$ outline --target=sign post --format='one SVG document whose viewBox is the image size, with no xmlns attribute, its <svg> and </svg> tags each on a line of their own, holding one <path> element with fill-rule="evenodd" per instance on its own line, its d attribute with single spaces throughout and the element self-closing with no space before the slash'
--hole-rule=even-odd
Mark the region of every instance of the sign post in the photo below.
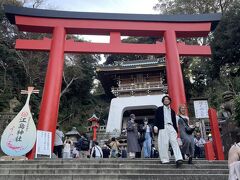
<svg viewBox="0 0 240 180">
<path fill-rule="evenodd" d="M 36 150 L 35 157 L 36 159 L 38 154 L 41 155 L 45 155 L 50 157 L 51 159 L 51 151 L 52 153 L 51 149 L 52 137 L 52 132 L 46 131 L 37 130 L 37 135 L 36 146 Z"/>
<path fill-rule="evenodd" d="M 206 132 L 204 119 L 207 118 L 209 118 L 208 113 L 208 101 L 206 100 L 195 100 L 194 102 L 194 106 L 195 116 L 198 120 L 199 119 L 200 124 L 199 129 L 200 127 L 201 134 L 204 139 L 206 139 Z"/>
</svg>

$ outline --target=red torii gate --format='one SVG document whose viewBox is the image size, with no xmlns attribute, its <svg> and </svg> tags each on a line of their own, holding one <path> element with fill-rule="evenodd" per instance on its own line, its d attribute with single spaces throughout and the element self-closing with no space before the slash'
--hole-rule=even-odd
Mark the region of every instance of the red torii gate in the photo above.
<svg viewBox="0 0 240 180">
<path fill-rule="evenodd" d="M 132 14 L 95 13 L 72 12 L 45 10 L 26 8 L 22 8 L 11 6 L 4 6 L 6 15 L 12 24 L 16 24 L 20 31 L 43 33 L 52 33 L 52 39 L 34 40 L 26 40 L 18 39 L 16 42 L 16 49 L 21 50 L 49 51 L 50 53 L 41 106 L 37 130 L 51 131 L 54 139 L 56 127 L 62 81 L 62 77 L 64 62 L 64 53 L 79 53 L 136 54 L 166 55 L 166 65 L 168 89 L 170 95 L 173 100 L 172 107 L 177 112 L 179 104 L 185 104 L 186 100 L 182 74 L 180 63 L 179 56 L 211 56 L 211 51 L 209 46 L 187 45 L 183 43 L 177 43 L 177 38 L 196 37 L 204 37 L 208 36 L 209 32 L 214 29 L 221 17 L 221 14 L 180 15 L 154 15 Z M 66 34 L 110 35 L 110 43 L 75 42 L 74 40 L 66 40 Z M 129 44 L 121 42 L 121 36 L 142 36 L 163 37 L 165 41 L 154 44 Z M 33 159 L 34 155 L 33 151 L 29 157 Z"/>
</svg>

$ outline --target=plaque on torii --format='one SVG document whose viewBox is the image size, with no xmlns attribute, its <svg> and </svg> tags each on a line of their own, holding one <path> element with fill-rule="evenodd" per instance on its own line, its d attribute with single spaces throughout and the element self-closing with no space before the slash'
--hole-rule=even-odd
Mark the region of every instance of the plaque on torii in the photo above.
<svg viewBox="0 0 240 180">
<path fill-rule="evenodd" d="M 6 15 L 12 24 L 16 25 L 20 31 L 43 33 L 49 33 L 53 35 L 51 39 L 45 38 L 41 40 L 29 40 L 17 39 L 16 44 L 16 49 L 21 50 L 50 51 L 49 59 L 39 117 L 38 130 L 50 131 L 53 135 L 53 140 L 55 134 L 62 81 L 62 77 L 64 61 L 64 53 L 96 53 L 119 54 L 133 54 L 166 55 L 166 65 L 168 92 L 173 100 L 171 107 L 177 112 L 179 104 L 186 104 L 186 100 L 182 73 L 179 56 L 211 56 L 211 50 L 209 46 L 186 45 L 185 43 L 178 43 L 176 38 L 203 37 L 208 36 L 209 32 L 214 30 L 221 18 L 221 14 L 176 15 L 157 15 L 135 14 L 99 13 L 75 12 L 59 11 L 24 8 L 9 6 L 4 7 Z M 66 40 L 66 34 L 97 35 L 105 35 L 110 36 L 110 43 L 104 43 L 76 42 L 72 39 Z M 152 44 L 134 44 L 121 42 L 121 36 L 143 36 L 156 37 L 159 39 L 163 37 L 163 41 Z M 33 152 L 30 158 L 35 157 Z"/>
</svg>

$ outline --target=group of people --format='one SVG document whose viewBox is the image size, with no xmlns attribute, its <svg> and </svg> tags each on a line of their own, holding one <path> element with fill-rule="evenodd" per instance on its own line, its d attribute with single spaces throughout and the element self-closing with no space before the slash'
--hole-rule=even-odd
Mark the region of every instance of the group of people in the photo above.
<svg viewBox="0 0 240 180">
<path fill-rule="evenodd" d="M 119 158 L 119 157 L 123 158 L 127 158 L 127 152 L 126 147 L 120 145 L 120 144 L 115 138 L 115 137 L 112 138 L 110 143 L 106 144 L 105 144 L 101 147 L 97 141 L 93 141 L 91 142 L 85 133 L 82 133 L 77 143 L 73 143 L 73 142 L 70 138 L 66 138 L 63 142 L 64 134 L 59 128 L 59 125 L 57 125 L 56 129 L 54 145 L 54 149 L 53 151 L 55 155 L 59 158 L 65 158 L 63 159 L 70 158 Z"/>
<path fill-rule="evenodd" d="M 108 145 L 106 144 L 105 144 L 101 147 L 97 141 L 93 141 L 91 142 L 85 133 L 81 134 L 81 136 L 78 142 L 77 143 L 73 143 L 72 139 L 66 138 L 64 142 L 61 140 L 65 137 L 64 136 L 63 132 L 59 130 L 59 126 L 57 126 L 54 145 L 54 154 L 59 158 L 67 159 L 68 158 L 119 158 L 119 157 L 123 158 L 127 158 L 127 151 L 125 147 L 124 146 L 120 146 L 120 143 L 113 137 Z"/>
<path fill-rule="evenodd" d="M 155 118 L 153 124 L 149 124 L 148 119 L 144 118 L 144 123 L 139 127 L 135 121 L 136 117 L 132 113 L 127 123 L 127 149 L 123 146 L 113 137 L 109 144 L 105 144 L 101 148 L 98 143 L 99 142 L 93 141 L 92 145 L 89 144 L 89 140 L 85 134 L 82 134 L 80 140 L 74 145 L 70 139 L 67 139 L 63 142 L 64 135 L 57 125 L 54 146 L 54 153 L 60 158 L 76 158 L 80 157 L 101 158 L 127 158 L 127 153 L 131 159 L 132 158 L 141 157 L 142 148 L 144 157 L 145 158 L 150 158 L 157 157 L 153 154 L 157 151 L 157 156 L 159 155 L 161 162 L 165 164 L 170 162 L 170 158 L 169 149 L 171 149 L 174 156 L 175 157 L 176 167 L 179 167 L 182 163 L 184 159 L 188 158 L 188 163 L 192 164 L 193 157 L 199 158 L 204 156 L 204 147 L 205 141 L 197 131 L 195 138 L 193 134 L 195 127 L 189 124 L 189 117 L 186 115 L 187 109 L 185 105 L 180 105 L 178 110 L 180 111 L 176 114 L 174 110 L 170 108 L 171 98 L 167 95 L 162 98 L 163 106 L 158 107 L 155 114 Z M 240 178 L 240 143 L 235 143 L 229 151 L 228 163 L 229 165 L 229 180 L 236 180 Z M 155 134 L 158 134 L 157 142 L 158 144 L 158 152 L 153 143 Z"/>
<path fill-rule="evenodd" d="M 136 117 L 132 113 L 127 123 L 127 149 L 123 146 L 114 138 L 112 138 L 111 142 L 101 147 L 99 146 L 98 142 L 93 142 L 90 146 L 90 142 L 86 134 L 82 134 L 79 141 L 75 145 L 70 139 L 66 139 L 63 143 L 64 134 L 60 131 L 58 125 L 56 131 L 54 147 L 54 153 L 60 158 L 79 158 L 89 157 L 96 158 L 101 157 L 105 158 L 112 157 L 119 157 L 126 158 L 128 153 L 130 158 L 135 158 L 140 157 L 143 149 L 143 158 L 151 158 L 159 156 L 163 164 L 164 163 L 169 163 L 169 144 L 175 157 L 176 165 L 178 168 L 181 164 L 183 159 L 188 158 L 188 163 L 191 164 L 193 156 L 201 157 L 205 141 L 201 137 L 201 136 L 198 132 L 195 139 L 193 133 L 194 127 L 189 124 L 189 119 L 186 115 L 186 108 L 183 104 L 179 106 L 179 111 L 177 115 L 170 107 L 171 99 L 169 96 L 164 96 L 162 99 L 163 106 L 157 108 L 153 124 L 149 124 L 148 119 L 144 118 L 144 124 L 138 126 L 135 121 Z M 158 134 L 158 151 L 154 146 L 154 135 Z M 178 138 L 178 129 L 179 131 L 180 138 Z"/>
<path fill-rule="evenodd" d="M 92 148 L 90 150 L 90 158 L 127 158 L 127 152 L 125 147 L 120 145 L 120 143 L 113 137 L 108 145 L 106 144 L 103 145 L 103 147 L 99 147 L 98 142 L 96 142 L 94 140 Z M 98 151 L 98 154 L 96 154 L 96 151 Z"/>
<path fill-rule="evenodd" d="M 189 125 L 189 119 L 186 113 L 186 105 L 179 105 L 179 111 L 177 115 L 170 107 L 171 102 L 171 98 L 168 96 L 164 96 L 162 99 L 163 106 L 159 107 L 156 111 L 155 117 L 154 121 L 152 125 L 149 124 L 147 119 L 144 120 L 144 124 L 139 128 L 135 122 L 135 115 L 131 114 L 129 120 L 127 124 L 127 138 L 128 146 L 127 146 L 130 158 L 135 158 L 137 153 L 141 152 L 143 147 L 144 158 L 149 158 L 151 153 L 151 148 L 153 143 L 153 139 L 154 133 L 158 135 L 158 149 L 160 158 L 163 164 L 169 163 L 169 145 L 171 145 L 171 148 L 175 157 L 176 167 L 179 167 L 182 163 L 183 159 L 188 158 L 188 163 L 192 164 L 193 157 L 201 157 L 204 151 L 203 151 L 205 140 L 201 136 L 199 132 L 194 139 L 193 132 L 195 128 L 193 125 Z M 178 129 L 179 131 L 180 138 L 178 138 Z"/>
<path fill-rule="evenodd" d="M 134 114 L 132 114 L 131 113 L 130 118 L 127 124 L 127 147 L 129 154 L 129 156 L 130 158 L 141 157 L 140 153 L 142 150 L 143 147 L 143 154 L 144 158 L 150 158 L 154 157 L 154 151 L 153 136 L 154 136 L 152 127 L 149 123 L 147 118 L 144 119 L 144 124 L 139 127 L 138 126 L 135 122 L 135 118 L 136 118 Z"/>
<path fill-rule="evenodd" d="M 59 129 L 59 126 L 57 126 L 54 144 L 54 154 L 59 158 L 64 158 L 62 159 L 71 158 L 126 158 L 128 157 L 128 153 L 126 147 L 120 144 L 118 140 L 114 137 L 111 138 L 111 141 L 106 143 L 102 146 L 101 147 L 97 141 L 93 141 L 91 142 L 85 133 L 82 133 L 80 138 L 77 143 L 73 143 L 73 142 L 70 138 L 66 138 L 65 141 L 61 141 L 64 137 L 64 136 L 63 132 Z M 151 144 L 152 135 L 150 135 L 149 127 L 148 127 L 145 122 L 145 126 L 142 127 L 143 130 L 146 129 L 146 137 L 150 137 L 145 139 L 143 143 L 146 150 L 144 151 L 145 153 L 144 157 L 149 158 L 158 158 L 158 152 L 154 146 L 155 145 Z M 127 146 L 131 146 L 131 142 L 129 142 Z M 141 153 L 140 155 L 139 153 L 137 157 L 141 158 Z"/>
</svg>

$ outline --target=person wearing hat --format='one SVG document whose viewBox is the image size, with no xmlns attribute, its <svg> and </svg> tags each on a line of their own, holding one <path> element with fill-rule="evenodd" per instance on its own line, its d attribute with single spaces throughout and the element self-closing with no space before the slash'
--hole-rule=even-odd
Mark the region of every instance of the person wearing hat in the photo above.
<svg viewBox="0 0 240 180">
<path fill-rule="evenodd" d="M 134 114 L 131 114 L 127 124 L 127 150 L 129 154 L 129 157 L 132 159 L 136 157 L 136 154 L 137 152 L 141 152 L 141 150 L 138 140 L 138 128 L 136 123 L 135 122 L 135 118 L 136 118 Z"/>
<path fill-rule="evenodd" d="M 175 157 L 176 167 L 179 167 L 182 163 L 182 155 L 178 144 L 177 137 L 178 127 L 177 129 L 176 114 L 170 107 L 171 102 L 171 98 L 167 95 L 162 98 L 162 100 L 163 106 L 158 107 L 155 114 L 154 125 L 154 132 L 159 134 L 158 135 L 158 141 L 159 155 L 162 162 L 163 163 L 169 163 L 169 153 L 168 155 L 169 143 L 170 143 Z"/>
<path fill-rule="evenodd" d="M 56 154 L 58 158 L 62 158 L 63 141 L 62 139 L 64 138 L 64 134 L 63 133 L 59 128 L 59 124 L 57 124 L 56 129 L 55 135 L 54 146 L 54 151 L 53 149 L 54 154 Z"/>
</svg>

